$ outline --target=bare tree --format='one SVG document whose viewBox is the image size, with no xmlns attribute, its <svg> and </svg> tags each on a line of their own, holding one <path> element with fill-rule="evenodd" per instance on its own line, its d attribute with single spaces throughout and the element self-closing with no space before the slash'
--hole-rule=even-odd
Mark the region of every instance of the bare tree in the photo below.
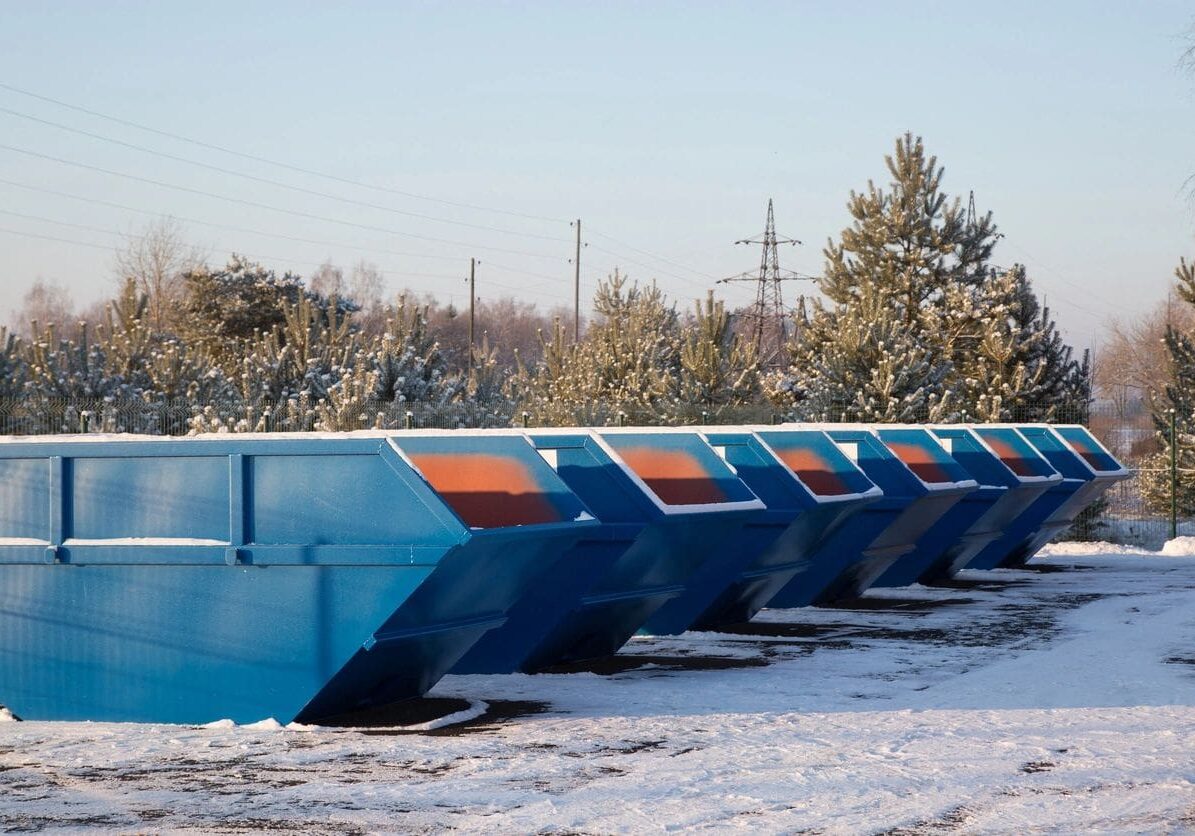
<svg viewBox="0 0 1195 836">
<path fill-rule="evenodd" d="M 335 296 L 342 299 L 345 295 L 344 271 L 328 260 L 320 265 L 308 280 L 307 285 L 310 291 L 324 297 L 330 297 Z"/>
<path fill-rule="evenodd" d="M 1101 350 L 1095 373 L 1095 382 L 1100 396 L 1114 404 L 1120 417 L 1124 417 L 1140 408 L 1140 404 L 1152 394 L 1162 392 L 1170 379 L 1169 354 L 1163 341 L 1168 325 L 1186 334 L 1195 329 L 1195 307 L 1167 299 L 1145 313 L 1132 318 L 1114 320 L 1109 324 L 1107 344 Z"/>
<path fill-rule="evenodd" d="M 17 333 L 29 337 L 35 330 L 35 324 L 42 326 L 51 324 L 56 325 L 59 333 L 69 337 L 73 334 L 77 318 L 74 302 L 68 290 L 62 286 L 39 277 L 23 297 L 21 309 L 11 312 L 11 319 Z"/>
<path fill-rule="evenodd" d="M 180 306 L 184 290 L 183 277 L 187 272 L 201 267 L 206 260 L 206 253 L 186 241 L 183 228 L 176 219 L 165 216 L 147 225 L 140 233 L 130 235 L 123 249 L 114 258 L 114 272 L 119 286 L 132 278 L 138 291 L 148 298 L 146 315 L 149 323 L 155 330 L 165 330 L 173 324 L 172 318 Z"/>
<path fill-rule="evenodd" d="M 381 334 L 385 327 L 387 318 L 384 301 L 385 291 L 385 279 L 377 265 L 360 259 L 353 267 L 349 279 L 347 292 L 349 296 L 361 309 L 355 317 L 357 323 L 365 333 L 372 336 Z"/>
</svg>

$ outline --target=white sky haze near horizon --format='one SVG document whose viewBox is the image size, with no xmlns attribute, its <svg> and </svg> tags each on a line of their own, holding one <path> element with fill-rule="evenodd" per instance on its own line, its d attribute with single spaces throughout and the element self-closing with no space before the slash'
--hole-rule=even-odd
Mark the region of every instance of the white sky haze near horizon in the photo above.
<svg viewBox="0 0 1195 836">
<path fill-rule="evenodd" d="M 1094 346 L 1108 317 L 1141 312 L 1164 299 L 1178 257 L 1192 254 L 1193 213 L 1184 182 L 1194 171 L 1195 77 L 1179 67 L 1195 15 L 1186 3 L 829 4 L 383 4 L 123 3 L 0 4 L 0 84 L 238 151 L 475 209 L 346 185 L 148 133 L 0 88 L 0 317 L 7 318 L 37 276 L 65 285 L 82 306 L 112 292 L 111 247 L 158 215 L 178 217 L 188 237 L 221 262 L 232 249 L 306 276 L 326 258 L 346 268 L 361 257 L 382 267 L 391 293 L 405 287 L 462 303 L 469 256 L 479 257 L 478 292 L 485 299 L 513 293 L 545 307 L 572 302 L 572 218 L 584 219 L 583 298 L 616 265 L 637 279 L 654 279 L 684 308 L 718 277 L 757 268 L 759 252 L 732 243 L 762 230 L 767 199 L 775 198 L 778 231 L 806 242 L 782 253 L 782 266 L 816 275 L 824 242 L 848 224 L 847 194 L 886 177 L 882 158 L 905 129 L 921 135 L 946 169 L 945 190 L 992 212 L 1003 234 L 996 261 L 1025 263 L 1072 343 Z M 172 160 L 38 122 L 31 117 L 248 175 L 340 197 L 338 201 Z M 750 301 L 752 286 L 718 287 L 733 306 Z M 78 163 L 183 187 L 173 189 L 68 164 Z"/>
</svg>

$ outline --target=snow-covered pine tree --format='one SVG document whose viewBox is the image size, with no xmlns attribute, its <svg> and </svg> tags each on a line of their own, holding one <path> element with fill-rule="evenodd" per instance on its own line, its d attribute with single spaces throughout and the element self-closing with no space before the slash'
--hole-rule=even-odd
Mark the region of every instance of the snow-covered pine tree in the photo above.
<svg viewBox="0 0 1195 836">
<path fill-rule="evenodd" d="M 1173 409 L 1177 445 L 1176 454 L 1178 472 L 1176 495 L 1179 515 L 1184 517 L 1195 515 L 1195 335 L 1168 325 L 1163 339 L 1169 358 L 1169 379 L 1163 391 L 1149 393 L 1152 416 L 1162 450 L 1141 462 L 1139 479 L 1142 495 L 1148 507 L 1156 513 L 1170 513 L 1170 422 Z M 1195 305 L 1195 264 L 1183 258 L 1175 271 L 1175 292 L 1186 304 Z"/>
<path fill-rule="evenodd" d="M 385 311 L 385 328 L 369 347 L 365 366 L 378 371 L 375 399 L 382 402 L 417 402 L 432 405 L 442 405 L 458 397 L 465 387 L 465 380 L 450 368 L 428 323 L 427 308 L 411 303 L 404 294 Z"/>
<path fill-rule="evenodd" d="M 97 339 L 104 355 L 108 373 L 125 381 L 131 388 L 131 393 L 148 405 L 183 398 L 204 403 L 234 396 L 234 389 L 219 369 L 171 335 L 156 331 L 149 322 L 147 297 L 130 278 L 125 283 L 120 294 L 106 306 L 104 322 L 97 328 Z M 138 429 L 151 431 L 153 426 L 145 425 Z"/>
<path fill-rule="evenodd" d="M 1086 360 L 1075 361 L 1071 347 L 1065 343 L 1048 309 L 1041 305 L 1022 265 L 1001 272 L 993 271 L 977 284 L 957 284 L 948 288 L 943 298 L 938 331 L 942 351 L 953 359 L 954 369 L 950 379 L 954 407 L 975 421 L 1083 421 L 1089 397 L 1089 384 Z"/>
<path fill-rule="evenodd" d="M 677 313 L 656 285 L 640 286 L 617 271 L 599 285 L 594 299 L 595 319 L 578 345 L 570 345 L 558 321 L 551 339 L 543 340 L 544 360 L 533 370 L 521 369 L 513 386 L 518 398 L 517 411 L 529 413 L 534 422 L 541 425 L 568 425 L 604 422 L 623 414 L 630 423 L 654 423 L 675 411 L 680 362 L 680 339 Z"/>
<path fill-rule="evenodd" d="M 892 179 L 886 190 L 870 182 L 865 192 L 851 194 L 848 206 L 853 223 L 823 250 L 826 261 L 820 287 L 835 305 L 816 305 L 811 318 L 799 328 L 793 363 L 787 372 L 771 379 L 768 389 L 783 407 L 804 403 L 797 413 L 806 414 L 810 403 L 851 415 L 911 414 L 945 420 L 964 414 L 976 419 L 1077 420 L 1084 414 L 1090 386 L 1086 362 L 1076 362 L 1049 314 L 1038 302 L 1022 267 L 1002 272 L 988 264 L 998 236 L 990 213 L 973 217 L 942 191 L 943 170 L 933 156 L 927 156 L 921 139 L 905 134 L 885 161 Z M 862 373 L 867 345 L 878 341 L 915 359 L 920 381 L 905 370 L 891 376 L 879 368 L 874 379 Z M 914 409 L 889 410 L 892 386 L 924 402 Z M 866 340 L 861 330 L 869 310 L 882 317 Z M 839 388 L 849 381 L 862 388 L 855 399 Z M 831 386 L 825 394 L 815 390 L 818 385 Z"/>
<path fill-rule="evenodd" d="M 0 397 L 11 398 L 18 396 L 23 391 L 27 370 L 27 363 L 24 353 L 22 342 L 17 335 L 9 332 L 7 326 L 0 326 Z"/>
<path fill-rule="evenodd" d="M 759 367 L 752 343 L 733 333 L 730 317 L 722 301 L 715 300 L 713 291 L 709 291 L 706 299 L 696 303 L 694 319 L 685 330 L 680 350 L 679 391 L 679 418 L 697 420 L 703 412 L 714 417 L 726 408 L 752 403 L 760 392 Z"/>
<path fill-rule="evenodd" d="M 917 339 L 919 328 L 910 328 L 905 311 L 890 305 L 888 298 L 875 285 L 863 284 L 852 302 L 829 309 L 815 301 L 812 315 L 803 327 L 801 339 L 792 348 L 792 361 L 788 370 L 768 379 L 767 390 L 770 400 L 791 411 L 800 420 L 812 421 L 893 422 L 940 421 L 947 418 L 950 410 L 947 381 L 953 367 L 930 346 Z"/>
<path fill-rule="evenodd" d="M 911 328 L 917 323 L 921 309 L 940 302 L 947 288 L 957 284 L 975 284 L 983 279 L 998 235 L 990 214 L 969 220 L 958 198 L 951 199 L 940 189 L 944 170 L 933 155 L 927 157 L 922 139 L 907 133 L 896 141 L 894 153 L 884 158 L 891 178 L 888 191 L 870 181 L 862 194 L 852 191 L 847 204 L 853 223 L 841 233 L 840 242 L 829 241 L 824 249 L 825 265 L 819 288 L 835 303 L 846 304 L 859 300 L 867 286 L 875 287 Z"/>
</svg>

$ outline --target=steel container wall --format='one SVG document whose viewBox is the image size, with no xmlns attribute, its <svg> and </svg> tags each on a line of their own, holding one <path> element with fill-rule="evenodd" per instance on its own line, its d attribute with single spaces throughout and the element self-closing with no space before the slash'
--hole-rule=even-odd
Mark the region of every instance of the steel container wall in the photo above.
<svg viewBox="0 0 1195 836">
<path fill-rule="evenodd" d="M 985 548 L 967 567 L 976 569 L 1021 567 L 1044 545 L 1071 525 L 1082 511 L 1100 498 L 1112 484 L 1130 477 L 1132 472 L 1125 468 L 1081 425 L 1011 425 L 1064 479 L 1053 486 L 1021 515 L 1010 528 L 1008 535 Z"/>
<path fill-rule="evenodd" d="M 746 522 L 729 544 L 721 560 L 709 563 L 687 586 L 685 593 L 665 605 L 645 626 L 645 632 L 677 633 L 687 629 L 712 629 L 750 619 L 798 575 L 813 571 L 812 557 L 821 545 L 867 505 L 880 499 L 882 492 L 820 431 L 776 431 L 774 427 L 734 429 L 708 428 L 703 434 L 766 506 L 766 512 Z"/>
<path fill-rule="evenodd" d="M 1013 480 L 1007 492 L 975 525 L 980 538 L 965 538 L 947 552 L 940 563 L 941 577 L 952 577 L 964 568 L 976 568 L 976 562 L 985 552 L 1003 554 L 1047 515 L 1053 501 L 1047 498 L 1053 490 L 1055 497 L 1070 495 L 1063 476 L 1014 427 L 993 425 L 974 425 L 967 428 L 953 427 L 934 428 L 935 433 L 945 438 L 965 438 L 967 432 L 998 460 Z"/>
<path fill-rule="evenodd" d="M 610 531 L 610 542 L 618 544 L 576 574 L 569 564 L 561 564 L 543 594 L 532 594 L 519 603 L 508 627 L 494 632 L 463 659 L 456 672 L 536 671 L 554 665 L 615 654 L 662 605 L 683 593 L 688 580 L 708 562 L 719 559 L 742 522 L 759 514 L 764 506 L 696 431 L 660 432 L 643 429 L 602 429 L 585 432 L 529 430 L 529 436 L 559 475 Z"/>
<path fill-rule="evenodd" d="M 597 521 L 524 439 L 452 436 L 453 455 L 473 458 L 474 484 L 455 482 L 421 448 L 450 442 L 391 434 L 350 434 L 333 438 L 311 435 L 210 436 L 179 440 L 130 437 L 10 439 L 0 444 L 0 701 L 24 718 L 199 723 L 218 719 L 308 721 L 422 694 L 486 631 L 500 625 L 527 578 L 564 554 Z"/>
<path fill-rule="evenodd" d="M 930 583 L 950 578 L 986 547 L 1001 537 L 1008 522 L 1020 514 L 1061 477 L 1025 443 L 1015 456 L 1023 475 L 1018 475 L 996 453 L 991 445 L 966 426 L 952 425 L 928 428 L 946 452 L 980 485 L 975 491 L 968 493 L 919 539 L 914 550 L 894 564 L 875 584 L 880 587 L 897 587 L 917 583 Z M 899 428 L 875 427 L 882 439 L 893 438 L 900 432 Z M 991 442 L 1005 450 L 1015 447 L 1016 439 L 996 438 Z M 1025 461 L 1032 462 L 1032 472 L 1026 472 Z M 996 431 L 1006 435 L 1012 431 Z"/>
<path fill-rule="evenodd" d="M 909 428 L 898 437 L 885 442 L 868 426 L 824 425 L 823 429 L 883 492 L 883 498 L 862 510 L 849 525 L 825 543 L 813 560 L 822 564 L 821 576 L 798 576 L 772 599 L 768 606 L 783 607 L 826 605 L 862 594 L 897 561 L 914 551 L 917 541 L 965 495 L 979 486 L 923 429 Z"/>
</svg>

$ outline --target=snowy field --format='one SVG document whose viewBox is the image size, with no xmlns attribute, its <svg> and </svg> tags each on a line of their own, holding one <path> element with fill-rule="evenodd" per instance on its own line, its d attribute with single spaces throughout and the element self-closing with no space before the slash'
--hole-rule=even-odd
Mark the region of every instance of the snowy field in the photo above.
<svg viewBox="0 0 1195 836">
<path fill-rule="evenodd" d="M 968 572 L 951 588 L 919 588 L 869 595 L 854 608 L 768 611 L 738 632 L 637 640 L 616 660 L 589 670 L 533 676 L 446 678 L 424 704 L 355 729 L 279 729 L 276 725 L 196 727 L 0 722 L 0 829 L 242 832 L 274 829 L 337 833 L 460 829 L 472 832 L 656 832 L 684 829 L 841 833 L 1050 832 L 1195 832 L 1195 556 L 1122 552 L 1063 544 L 1027 571 Z"/>
</svg>

